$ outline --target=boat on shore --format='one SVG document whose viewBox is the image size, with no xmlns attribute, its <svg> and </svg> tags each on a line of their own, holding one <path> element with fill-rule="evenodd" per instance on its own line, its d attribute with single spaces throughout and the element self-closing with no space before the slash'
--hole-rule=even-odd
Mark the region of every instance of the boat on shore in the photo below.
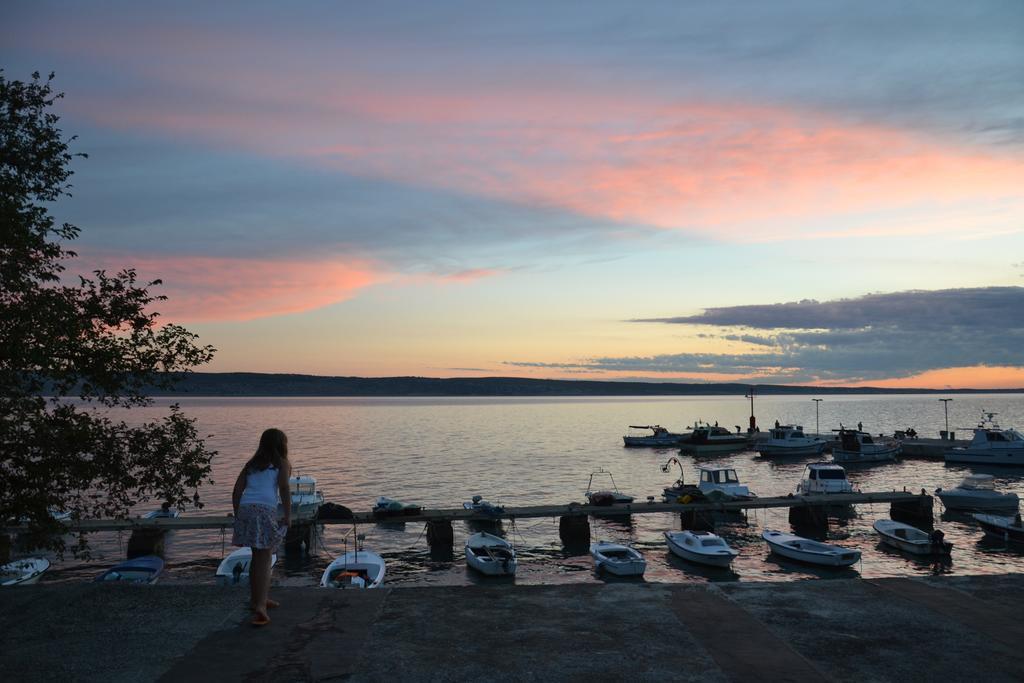
<svg viewBox="0 0 1024 683">
<path fill-rule="evenodd" d="M 970 474 L 955 488 L 944 490 L 940 488 L 935 488 L 935 495 L 939 497 L 945 507 L 951 510 L 985 511 L 994 510 L 1017 510 L 1019 506 L 1019 497 L 1014 493 L 1002 493 L 995 490 L 994 485 L 994 477 L 989 474 Z"/>
<path fill-rule="evenodd" d="M 885 544 L 916 555 L 950 555 L 952 548 L 952 543 L 944 540 L 944 535 L 939 529 L 930 533 L 909 525 L 889 519 L 881 519 L 874 522 L 873 527 Z"/>
<path fill-rule="evenodd" d="M 383 582 L 386 571 L 386 564 L 383 558 L 377 553 L 363 549 L 361 545 L 363 538 L 363 534 L 357 534 L 355 550 L 347 552 L 337 557 L 327 566 L 322 575 L 320 583 L 320 587 L 344 589 L 350 588 L 371 589 L 379 587 Z"/>
<path fill-rule="evenodd" d="M 590 553 L 594 560 L 597 571 L 604 571 L 617 576 L 642 576 L 646 568 L 646 561 L 640 552 L 629 546 L 603 541 L 599 541 L 590 545 Z"/>
<path fill-rule="evenodd" d="M 772 530 L 765 530 L 762 535 L 772 552 L 787 558 L 821 566 L 836 567 L 846 567 L 856 563 L 861 557 L 861 551 L 854 549 L 850 549 L 832 545 L 795 535 Z"/>
<path fill-rule="evenodd" d="M 486 575 L 494 576 L 515 575 L 517 568 L 517 560 L 514 548 L 510 542 L 498 536 L 485 532 L 478 532 L 468 537 L 465 542 L 465 558 L 468 566 Z"/>
<path fill-rule="evenodd" d="M 876 442 L 870 434 L 859 430 L 841 428 L 837 430 L 840 443 L 832 448 L 833 460 L 838 463 L 849 464 L 885 462 L 895 461 L 901 451 L 901 443 L 897 441 L 892 443 Z"/>
<path fill-rule="evenodd" d="M 156 583 L 165 566 L 164 560 L 157 555 L 147 555 L 130 559 L 114 566 L 102 573 L 94 581 L 99 583 L 108 582 L 119 582 L 141 584 L 152 584 Z"/>
<path fill-rule="evenodd" d="M 28 557 L 12 561 L 0 566 L 0 587 L 22 586 L 35 584 L 50 567 L 50 562 L 44 557 Z"/>
<path fill-rule="evenodd" d="M 1002 429 L 994 422 L 995 412 L 985 412 L 979 425 L 973 429 L 974 433 L 973 439 L 967 446 L 951 448 L 943 455 L 946 463 L 962 463 L 978 465 L 1024 466 L 1024 436 L 1014 428 Z"/>
<path fill-rule="evenodd" d="M 688 433 L 674 433 L 659 425 L 629 425 L 629 429 L 646 430 L 651 430 L 652 434 L 628 434 L 623 436 L 624 447 L 674 447 L 679 446 L 690 437 Z"/>
<path fill-rule="evenodd" d="M 805 475 L 799 483 L 796 491 L 797 495 L 808 495 L 852 493 L 853 489 L 852 483 L 847 478 L 845 469 L 841 466 L 831 462 L 809 463 L 805 469 Z"/>
<path fill-rule="evenodd" d="M 982 528 L 986 536 L 1006 542 L 1024 543 L 1024 526 L 1020 514 L 1013 516 L 1006 516 L 977 513 L 972 515 Z"/>
<path fill-rule="evenodd" d="M 252 554 L 252 549 L 248 547 L 241 547 L 232 552 L 222 560 L 215 573 L 215 577 L 218 583 L 232 585 L 249 582 Z M 271 567 L 277 564 L 277 553 L 271 555 Z"/>
<path fill-rule="evenodd" d="M 705 424 L 698 421 L 695 425 L 687 441 L 681 445 L 682 452 L 698 455 L 709 453 L 722 453 L 742 450 L 748 447 L 749 441 L 748 436 L 738 432 L 734 433 L 716 424 L 712 425 Z"/>
<path fill-rule="evenodd" d="M 709 531 L 696 531 L 685 530 L 676 532 L 663 532 L 670 552 L 689 561 L 715 567 L 729 567 L 739 552 L 730 547 L 722 538 Z"/>
<path fill-rule="evenodd" d="M 758 442 L 755 449 L 762 457 L 779 457 L 788 456 L 795 457 L 816 456 L 821 454 L 826 447 L 828 442 L 818 437 L 810 437 L 805 434 L 801 425 L 778 425 L 769 432 L 769 439 Z"/>
</svg>

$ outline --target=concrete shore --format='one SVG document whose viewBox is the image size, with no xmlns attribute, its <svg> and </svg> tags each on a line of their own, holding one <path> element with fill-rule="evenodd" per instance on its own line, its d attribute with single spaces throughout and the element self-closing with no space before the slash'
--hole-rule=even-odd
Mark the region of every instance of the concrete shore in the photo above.
<svg viewBox="0 0 1024 683">
<path fill-rule="evenodd" d="M 786 583 L 675 584 L 615 583 L 600 585 L 520 586 L 510 585 L 344 591 L 309 588 L 275 588 L 272 594 L 282 602 L 266 628 L 250 627 L 246 590 L 213 586 L 41 585 L 0 591 L 0 675 L 10 681 L 461 681 L 473 679 L 523 681 L 815 681 L 1021 680 L 1024 671 L 1023 574 L 995 576 L 936 577 L 925 579 L 827 580 Z"/>
</svg>

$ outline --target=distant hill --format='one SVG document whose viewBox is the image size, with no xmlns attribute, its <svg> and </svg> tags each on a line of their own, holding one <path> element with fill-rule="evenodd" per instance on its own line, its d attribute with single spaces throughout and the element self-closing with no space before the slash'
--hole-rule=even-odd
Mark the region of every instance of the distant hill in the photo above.
<svg viewBox="0 0 1024 683">
<path fill-rule="evenodd" d="M 245 396 L 279 396 L 400 397 L 459 396 L 651 396 L 674 395 L 743 395 L 750 389 L 751 384 L 731 383 L 665 383 L 530 379 L 509 377 L 467 378 L 388 377 L 379 378 L 335 377 L 294 374 L 234 373 L 193 373 L 184 376 L 174 392 L 151 391 L 152 395 Z M 1005 390 L 997 392 L 991 390 L 959 389 L 954 390 L 814 387 L 754 384 L 757 394 L 900 394 L 919 393 L 1023 393 L 1024 389 Z"/>
</svg>

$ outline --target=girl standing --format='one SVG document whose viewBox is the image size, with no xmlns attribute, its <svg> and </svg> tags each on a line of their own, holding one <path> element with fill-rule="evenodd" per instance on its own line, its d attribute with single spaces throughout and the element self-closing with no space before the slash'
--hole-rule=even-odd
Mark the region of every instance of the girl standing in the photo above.
<svg viewBox="0 0 1024 683">
<path fill-rule="evenodd" d="M 266 610 L 279 605 L 268 597 L 270 587 L 272 555 L 290 526 L 291 510 L 289 480 L 291 468 L 288 460 L 287 437 L 283 431 L 272 428 L 263 431 L 257 451 L 241 470 L 234 486 L 232 497 L 235 519 L 232 543 L 237 546 L 249 546 L 252 550 L 250 570 L 251 606 L 254 614 L 252 625 L 261 626 L 271 623 Z M 278 519 L 278 503 L 283 507 L 283 524 Z"/>
</svg>

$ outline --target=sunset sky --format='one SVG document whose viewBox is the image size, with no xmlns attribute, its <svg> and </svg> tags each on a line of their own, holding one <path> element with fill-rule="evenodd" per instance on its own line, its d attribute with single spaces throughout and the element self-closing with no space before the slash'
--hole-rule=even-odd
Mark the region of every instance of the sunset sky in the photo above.
<svg viewBox="0 0 1024 683">
<path fill-rule="evenodd" d="M 55 70 L 63 129 L 90 158 L 75 161 L 74 194 L 54 211 L 83 229 L 72 270 L 134 266 L 145 277 L 164 279 L 163 319 L 184 324 L 220 350 L 209 370 L 355 375 L 492 376 L 943 387 L 1023 387 L 1024 363 L 1024 2 L 1007 2 L 325 3 L 14 2 L 6 3 L 0 30 L 0 64 L 9 80 Z"/>
</svg>

